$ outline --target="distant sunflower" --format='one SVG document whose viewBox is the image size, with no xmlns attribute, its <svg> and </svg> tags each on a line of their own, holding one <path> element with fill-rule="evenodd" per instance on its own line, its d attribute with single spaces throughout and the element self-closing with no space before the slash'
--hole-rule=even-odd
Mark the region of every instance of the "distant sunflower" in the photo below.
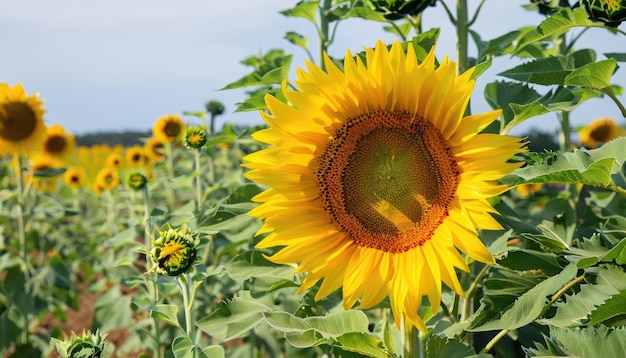
<svg viewBox="0 0 626 358">
<path fill-rule="evenodd" d="M 457 77 L 455 64 L 445 58 L 436 70 L 433 49 L 419 66 L 412 46 L 405 55 L 399 42 L 394 43 L 390 50 L 379 40 L 375 49 L 366 49 L 366 63 L 347 52 L 342 72 L 329 58 L 325 57 L 326 72 L 307 62 L 308 73 L 298 68 L 297 91 L 283 86 L 283 92 L 290 105 L 268 95 L 266 101 L 270 114 L 261 113 L 270 128 L 253 133 L 254 138 L 271 146 L 244 158 L 244 166 L 252 169 L 245 177 L 271 187 L 254 198 L 260 205 L 249 213 L 265 220 L 259 234 L 270 233 L 256 246 L 260 248 L 283 247 L 269 259 L 278 263 L 300 263 L 297 272 L 308 272 L 298 292 L 306 290 L 322 279 L 316 298 L 320 299 L 342 287 L 345 309 L 354 306 L 360 298 L 360 308 L 372 307 L 388 297 L 398 325 L 403 318 L 406 325 L 426 329 L 418 312 L 423 295 L 427 295 L 434 312 L 439 310 L 443 282 L 457 293 L 464 294 L 454 269 L 470 270 L 458 250 L 486 264 L 495 260 L 478 237 L 477 229 L 503 229 L 491 214 L 497 213 L 486 200 L 509 189 L 496 181 L 519 166 L 506 161 L 524 148 L 521 139 L 502 135 L 478 133 L 497 118 L 501 110 L 463 117 L 474 85 L 472 69 Z"/>
<path fill-rule="evenodd" d="M 610 141 L 622 135 L 622 131 L 620 128 L 612 118 L 600 118 L 591 123 L 579 132 L 581 144 L 590 149 L 596 148 L 599 145 Z"/>
<path fill-rule="evenodd" d="M 145 152 L 148 158 L 157 163 L 165 159 L 165 156 L 163 152 L 164 146 L 164 142 L 156 137 L 152 137 L 148 139 L 144 145 Z"/>
<path fill-rule="evenodd" d="M 45 133 L 45 127 L 43 119 L 43 115 L 45 111 L 43 107 L 43 101 L 38 98 L 38 93 L 28 96 L 20 83 L 11 88 L 5 83 L 0 83 L 0 155 L 29 153 L 40 147 Z"/>
<path fill-rule="evenodd" d="M 125 157 L 127 165 L 132 168 L 136 168 L 141 167 L 145 165 L 147 161 L 147 159 L 144 148 L 137 146 L 132 146 L 127 148 L 125 152 Z"/>
<path fill-rule="evenodd" d="M 42 173 L 55 168 L 54 164 L 51 158 L 46 155 L 39 154 L 31 156 L 29 170 L 25 175 L 25 180 L 32 180 L 32 186 L 41 192 L 48 193 L 52 192 L 56 190 L 56 177 L 46 177 L 38 176 L 37 173 Z"/>
<path fill-rule="evenodd" d="M 114 151 L 110 153 L 106 156 L 105 162 L 105 166 L 112 167 L 117 169 L 121 168 L 123 163 L 123 158 L 118 152 Z"/>
<path fill-rule="evenodd" d="M 86 185 L 86 178 L 87 180 L 86 172 L 84 168 L 80 166 L 73 166 L 68 168 L 63 175 L 63 180 L 70 188 L 77 189 Z"/>
<path fill-rule="evenodd" d="M 153 126 L 153 136 L 165 142 L 176 142 L 180 141 L 183 137 L 185 132 L 185 123 L 181 120 L 179 115 L 173 115 L 169 114 L 165 116 L 160 118 L 159 118 Z"/>
<path fill-rule="evenodd" d="M 45 155 L 49 155 L 56 166 L 63 166 L 67 164 L 71 157 L 75 154 L 76 148 L 75 137 L 71 134 L 66 132 L 64 126 L 56 124 L 48 128 L 42 145 L 41 152 Z"/>
<path fill-rule="evenodd" d="M 105 167 L 98 172 L 96 176 L 96 182 L 95 184 L 97 189 L 102 191 L 107 190 L 112 190 L 116 188 L 120 183 L 120 179 L 118 171 L 116 168 L 109 167 Z"/>
</svg>

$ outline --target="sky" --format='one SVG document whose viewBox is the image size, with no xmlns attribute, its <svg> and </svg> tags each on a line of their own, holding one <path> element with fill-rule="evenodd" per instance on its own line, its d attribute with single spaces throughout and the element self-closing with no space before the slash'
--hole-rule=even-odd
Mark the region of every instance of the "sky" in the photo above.
<svg viewBox="0 0 626 358">
<path fill-rule="evenodd" d="M 217 119 L 217 129 L 227 122 L 253 125 L 263 123 L 258 112 L 233 112 L 245 96 L 243 90 L 219 90 L 228 84 L 247 74 L 251 69 L 239 63 L 244 58 L 266 52 L 271 49 L 282 49 L 293 55 L 290 79 L 295 79 L 295 68 L 304 66 L 305 52 L 283 39 L 286 31 L 295 31 L 309 38 L 312 49 L 317 47 L 316 33 L 312 24 L 303 19 L 285 17 L 278 12 L 293 7 L 297 1 L 277 0 L 187 0 L 176 2 L 169 0 L 110 0 L 106 1 L 62 0 L 0 0 L 0 82 L 22 83 L 28 93 L 38 92 L 46 105 L 46 125 L 61 124 L 71 133 L 82 134 L 102 131 L 149 130 L 157 119 L 167 114 L 179 114 L 185 111 L 201 111 L 208 100 L 220 100 L 225 106 L 225 113 Z M 522 26 L 537 25 L 542 16 L 520 9 L 525 0 L 487 0 L 473 29 L 485 39 L 491 39 Z M 335 42 L 329 49 L 330 55 L 341 58 L 347 49 L 356 52 L 374 45 L 379 38 L 388 43 L 398 38 L 382 30 L 382 24 L 358 19 L 348 19 L 339 25 Z M 429 8 L 424 15 L 423 29 L 440 27 L 441 35 L 436 51 L 438 58 L 446 55 L 455 58 L 455 35 L 442 6 Z M 626 121 L 612 101 L 593 99 L 579 107 L 571 116 L 574 126 L 581 126 L 603 116 L 614 117 L 622 126 Z M 591 29 L 581 39 L 576 49 L 593 48 L 600 54 L 604 52 L 625 52 L 626 37 L 613 35 L 602 29 Z M 472 102 L 474 113 L 491 110 L 481 97 L 486 83 L 504 79 L 495 75 L 515 64 L 509 57 L 500 57 L 477 82 Z M 518 135 L 533 128 L 549 132 L 557 130 L 558 122 L 555 113 L 526 121 L 511 133 Z M 613 78 L 614 82 L 626 87 L 626 70 L 621 68 Z M 198 118 L 182 117 L 190 123 L 199 123 Z M 548 88 L 536 87 L 544 94 Z"/>
</svg>

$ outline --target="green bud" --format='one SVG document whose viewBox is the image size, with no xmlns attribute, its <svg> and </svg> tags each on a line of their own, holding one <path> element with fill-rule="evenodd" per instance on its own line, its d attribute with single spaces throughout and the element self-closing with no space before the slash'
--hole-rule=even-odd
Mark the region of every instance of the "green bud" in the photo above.
<svg viewBox="0 0 626 358">
<path fill-rule="evenodd" d="M 128 175 L 126 181 L 128 187 L 133 190 L 136 191 L 142 190 L 146 185 L 148 181 L 146 176 L 142 174 L 137 172 L 133 172 Z"/>
<path fill-rule="evenodd" d="M 390 20 L 395 20 L 400 19 L 406 16 L 415 16 L 419 14 L 429 6 L 434 6 L 437 0 L 373 0 L 372 3 L 377 12 L 383 13 L 384 17 Z"/>
<path fill-rule="evenodd" d="M 206 132 L 204 128 L 199 126 L 193 126 L 186 129 L 183 139 L 184 146 L 190 150 L 197 150 L 201 148 L 205 145 L 207 141 L 207 137 Z"/>
<path fill-rule="evenodd" d="M 85 332 L 79 337 L 72 331 L 70 338 L 65 338 L 63 341 L 55 338 L 52 338 L 58 353 L 64 358 L 105 358 L 110 356 L 112 352 L 112 347 L 106 346 L 104 340 L 107 336 L 99 334 L 101 333 L 97 329 L 95 333 Z"/>
<path fill-rule="evenodd" d="M 199 242 L 198 233 L 190 232 L 186 226 L 177 229 L 173 229 L 168 223 L 169 229 L 161 232 L 159 238 L 152 242 L 151 258 L 156 265 L 155 270 L 164 275 L 173 276 L 177 276 L 188 271 L 192 266 L 197 254 L 197 246 Z"/>
<path fill-rule="evenodd" d="M 615 27 L 619 26 L 622 21 L 626 20 L 626 0 L 580 0 L 588 14 L 590 19 L 603 22 L 608 26 Z"/>
</svg>

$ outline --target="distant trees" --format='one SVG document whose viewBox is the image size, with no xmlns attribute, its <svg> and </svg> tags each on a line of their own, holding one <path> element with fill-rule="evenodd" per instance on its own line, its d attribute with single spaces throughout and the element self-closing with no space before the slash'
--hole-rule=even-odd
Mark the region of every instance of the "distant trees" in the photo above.
<svg viewBox="0 0 626 358">
<path fill-rule="evenodd" d="M 148 138 L 152 136 L 151 129 L 143 132 L 139 131 L 109 132 L 99 132 L 80 135 L 75 135 L 76 144 L 80 146 L 91 146 L 101 144 L 106 144 L 112 146 L 121 144 L 126 147 L 136 145 L 144 145 L 140 138 Z"/>
</svg>

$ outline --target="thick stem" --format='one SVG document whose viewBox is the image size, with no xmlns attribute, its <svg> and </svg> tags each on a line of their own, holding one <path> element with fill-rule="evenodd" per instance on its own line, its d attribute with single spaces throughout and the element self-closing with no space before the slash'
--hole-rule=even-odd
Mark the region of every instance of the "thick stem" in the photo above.
<svg viewBox="0 0 626 358">
<path fill-rule="evenodd" d="M 325 70 L 324 58 L 324 54 L 327 53 L 328 46 L 330 45 L 329 40 L 329 23 L 327 15 L 331 8 L 332 4 L 332 0 L 323 0 L 319 9 L 320 20 L 319 35 L 319 62 L 322 69 Z"/>
<path fill-rule="evenodd" d="M 421 331 L 415 327 L 405 327 L 405 322 L 403 317 L 402 327 L 403 333 L 403 358 L 418 358 L 425 357 L 425 348 L 422 341 L 421 336 Z"/>
<path fill-rule="evenodd" d="M 178 277 L 179 285 L 181 290 L 183 301 L 184 312 L 185 318 L 185 329 L 188 336 L 195 344 L 195 337 L 193 333 L 192 312 L 193 300 L 190 300 L 191 293 L 190 286 L 193 282 L 188 274 L 183 274 Z"/>
<path fill-rule="evenodd" d="M 17 213 L 18 235 L 18 251 L 20 255 L 27 262 L 27 256 L 26 237 L 25 232 L 24 209 L 25 201 L 23 177 L 23 156 L 18 154 L 17 159 L 17 166 L 18 164 L 17 173 L 18 176 L 17 181 Z"/>
<path fill-rule="evenodd" d="M 195 209 L 196 213 L 199 213 L 202 206 L 202 197 L 200 169 L 200 154 L 198 150 L 194 150 L 195 161 L 196 179 L 195 177 L 196 187 L 196 196 Z"/>
<path fill-rule="evenodd" d="M 565 111 L 559 112 L 559 118 L 561 126 L 560 138 L 561 146 L 561 151 L 566 152 L 570 150 L 571 144 L 571 127 L 569 117 L 569 112 Z"/>
<path fill-rule="evenodd" d="M 469 67 L 468 44 L 468 39 L 469 25 L 467 4 L 467 0 L 457 0 L 457 13 L 456 20 L 457 42 L 457 51 L 458 73 L 464 73 Z"/>
</svg>

